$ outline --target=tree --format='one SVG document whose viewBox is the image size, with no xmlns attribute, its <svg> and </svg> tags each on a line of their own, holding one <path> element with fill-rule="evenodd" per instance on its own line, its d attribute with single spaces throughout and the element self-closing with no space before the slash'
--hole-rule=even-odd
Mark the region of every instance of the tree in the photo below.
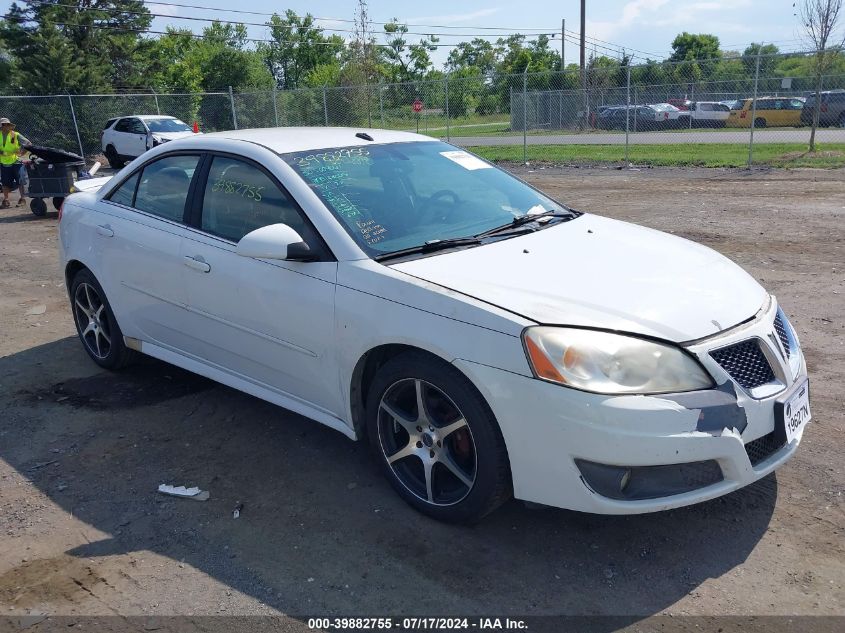
<svg viewBox="0 0 845 633">
<path fill-rule="evenodd" d="M 766 44 L 752 43 L 743 51 L 743 63 L 749 76 L 753 76 L 756 71 L 756 58 L 759 53 L 760 57 L 760 63 L 759 76 L 767 78 L 773 76 L 778 60 L 776 56 L 779 54 L 779 48 L 773 44 Z"/>
<path fill-rule="evenodd" d="M 476 38 L 469 42 L 462 42 L 450 51 L 445 66 L 448 71 L 454 72 L 464 68 L 477 68 L 482 75 L 489 75 L 493 73 L 499 60 L 497 50 L 490 41 L 479 38 Z"/>
<path fill-rule="evenodd" d="M 837 37 L 836 33 L 843 8 L 843 0 L 802 0 L 798 13 L 806 38 L 816 51 L 813 57 L 813 73 L 815 81 L 815 98 L 809 147 L 809 152 L 815 152 L 815 138 L 818 125 L 821 103 L 820 96 L 823 78 L 838 56 L 845 42 L 845 35 Z"/>
<path fill-rule="evenodd" d="M 700 61 L 717 59 L 722 55 L 719 46 L 719 40 L 717 36 L 708 34 L 691 34 L 687 32 L 683 32 L 675 37 L 672 43 L 673 52 L 669 59 L 674 62 L 687 61 Z"/>
<path fill-rule="evenodd" d="M 315 24 L 314 18 L 310 13 L 300 18 L 293 10 L 287 10 L 282 18 L 275 13 L 267 24 L 270 29 L 271 42 L 261 47 L 266 62 L 276 81 L 278 87 L 284 89 L 294 89 L 306 84 L 306 78 L 317 68 L 323 66 L 327 67 L 339 64 L 340 55 L 345 45 L 343 38 L 337 35 L 325 36 L 323 30 Z"/>
<path fill-rule="evenodd" d="M 385 74 L 390 82 L 403 82 L 421 80 L 430 69 L 432 64 L 429 53 L 436 50 L 437 37 L 433 35 L 424 36 L 417 44 L 408 44 L 406 40 L 408 29 L 407 25 L 401 24 L 395 19 L 383 26 L 386 37 L 386 46 L 383 53 L 387 68 Z"/>
<path fill-rule="evenodd" d="M 57 60 L 70 83 L 63 85 L 61 91 L 90 92 L 107 90 L 114 86 L 136 85 L 143 77 L 143 41 L 139 34 L 150 26 L 152 18 L 141 0 L 64 0 L 59 3 L 40 0 L 23 0 L 21 4 L 13 3 L 0 30 L 0 38 L 7 49 L 14 52 L 16 58 L 15 73 L 21 85 L 38 86 L 37 92 L 41 92 L 59 76 L 44 66 L 34 66 L 28 62 L 33 55 L 42 60 L 52 58 Z M 73 59 L 66 63 L 58 60 L 58 49 Z M 85 67 L 85 72 L 75 72 L 70 69 L 76 65 Z"/>
</svg>

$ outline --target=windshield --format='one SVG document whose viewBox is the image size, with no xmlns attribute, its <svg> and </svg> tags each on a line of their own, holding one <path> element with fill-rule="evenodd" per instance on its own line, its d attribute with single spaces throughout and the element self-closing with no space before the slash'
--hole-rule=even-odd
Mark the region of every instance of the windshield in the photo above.
<svg viewBox="0 0 845 633">
<path fill-rule="evenodd" d="M 152 133 L 188 132 L 193 131 L 189 126 L 180 120 L 176 119 L 147 119 L 145 122 Z"/>
<path fill-rule="evenodd" d="M 357 243 L 372 257 L 451 238 L 472 236 L 509 223 L 523 215 L 554 211 L 566 213 L 567 209 L 516 178 L 471 154 L 443 142 L 433 141 L 361 146 L 286 154 L 282 156 L 315 191 Z"/>
</svg>

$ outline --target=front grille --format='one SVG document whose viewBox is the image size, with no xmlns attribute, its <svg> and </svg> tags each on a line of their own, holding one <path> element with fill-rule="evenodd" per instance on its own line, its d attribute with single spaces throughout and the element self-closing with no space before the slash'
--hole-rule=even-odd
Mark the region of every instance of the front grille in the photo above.
<svg viewBox="0 0 845 633">
<path fill-rule="evenodd" d="M 753 467 L 765 460 L 784 446 L 785 442 L 782 435 L 778 435 L 774 431 L 745 445 L 745 450 Z"/>
<path fill-rule="evenodd" d="M 710 352 L 711 357 L 741 386 L 746 389 L 751 389 L 774 381 L 775 377 L 771 366 L 762 351 L 756 339 L 750 339 Z"/>
<path fill-rule="evenodd" d="M 780 310 L 778 310 L 774 322 L 774 327 L 777 335 L 782 345 L 787 357 L 791 357 L 791 348 L 786 329 Z"/>
</svg>

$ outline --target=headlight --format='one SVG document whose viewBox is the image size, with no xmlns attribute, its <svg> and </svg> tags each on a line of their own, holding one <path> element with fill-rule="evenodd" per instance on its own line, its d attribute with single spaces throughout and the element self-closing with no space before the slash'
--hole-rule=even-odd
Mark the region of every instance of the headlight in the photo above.
<svg viewBox="0 0 845 633">
<path fill-rule="evenodd" d="M 587 391 L 606 394 L 639 394 L 687 391 L 711 388 L 714 384 L 711 378 L 694 358 L 678 347 L 633 337 L 592 330 L 540 326 L 526 329 L 523 334 L 523 340 L 530 365 L 538 378 Z"/>
</svg>

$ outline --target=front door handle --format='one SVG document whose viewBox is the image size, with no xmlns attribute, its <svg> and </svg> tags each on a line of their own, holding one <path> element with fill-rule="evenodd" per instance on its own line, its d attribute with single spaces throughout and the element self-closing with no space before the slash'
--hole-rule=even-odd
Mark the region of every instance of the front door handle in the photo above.
<svg viewBox="0 0 845 633">
<path fill-rule="evenodd" d="M 96 230 L 99 235 L 106 237 L 113 237 L 114 233 L 113 229 L 108 225 L 98 225 Z"/>
<path fill-rule="evenodd" d="M 191 268 L 200 272 L 207 273 L 211 271 L 211 267 L 208 263 L 197 257 L 185 256 L 184 261 L 185 265 Z"/>
</svg>

